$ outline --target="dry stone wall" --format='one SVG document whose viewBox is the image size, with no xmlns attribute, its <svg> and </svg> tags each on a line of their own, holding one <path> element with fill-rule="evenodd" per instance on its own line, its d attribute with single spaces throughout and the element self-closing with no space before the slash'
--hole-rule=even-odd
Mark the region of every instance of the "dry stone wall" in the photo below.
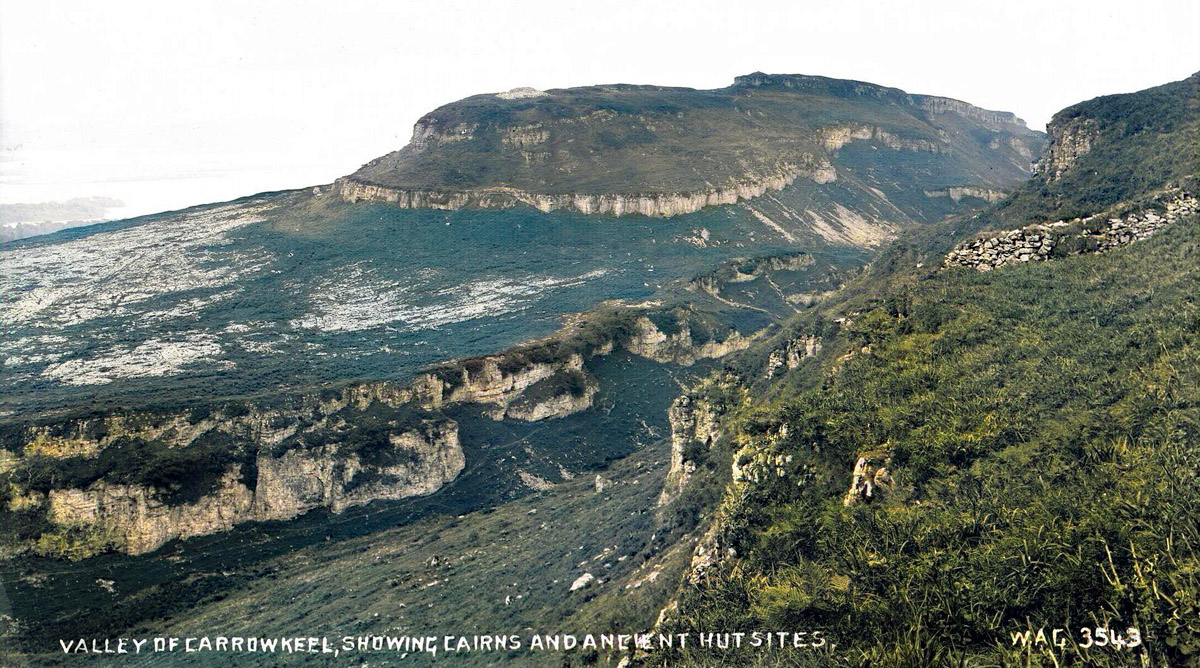
<svg viewBox="0 0 1200 668">
<path fill-rule="evenodd" d="M 1043 261 L 1055 256 L 1112 250 L 1147 238 L 1169 225 L 1200 210 L 1196 197 L 1188 192 L 1177 190 L 1161 197 L 1155 204 L 1119 215 L 1102 214 L 994 233 L 989 236 L 960 244 L 947 255 L 943 263 L 945 267 L 963 266 L 988 271 L 1006 265 L 1032 261 Z"/>
</svg>

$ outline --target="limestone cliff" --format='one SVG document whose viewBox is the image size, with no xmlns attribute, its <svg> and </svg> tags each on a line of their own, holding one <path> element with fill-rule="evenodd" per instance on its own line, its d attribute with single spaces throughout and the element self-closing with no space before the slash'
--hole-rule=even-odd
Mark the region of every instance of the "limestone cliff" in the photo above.
<svg viewBox="0 0 1200 668">
<path fill-rule="evenodd" d="M 1072 118 L 1051 123 L 1049 129 L 1049 140 L 1042 156 L 1035 165 L 1034 172 L 1048 181 L 1054 181 L 1060 178 L 1075 162 L 1078 158 L 1089 152 L 1100 131 L 1098 121 L 1085 116 L 1077 116 Z"/>
<path fill-rule="evenodd" d="M 768 356 L 768 363 L 766 373 L 766 378 L 771 379 L 785 367 L 789 370 L 797 368 L 803 360 L 818 355 L 822 348 L 822 341 L 820 337 L 813 335 L 802 335 L 788 340 L 781 346 L 771 351 Z"/>
<path fill-rule="evenodd" d="M 424 374 L 413 384 L 414 396 L 428 408 L 440 408 L 449 404 L 464 403 L 484 404 L 494 406 L 488 412 L 493 419 L 515 419 L 531 421 L 568 415 L 590 407 L 592 398 L 599 387 L 584 368 L 583 354 L 574 353 L 561 360 L 533 361 L 518 360 L 517 355 L 503 354 L 469 359 L 448 365 L 438 372 Z M 607 354 L 612 347 L 589 351 L 593 354 Z"/>
<path fill-rule="evenodd" d="M 460 360 L 439 366 L 406 385 L 389 382 L 360 382 L 338 390 L 281 399 L 269 405 L 238 402 L 174 412 L 118 412 L 99 417 L 68 419 L 8 430 L 0 447 L 0 476 L 8 503 L 3 512 L 29 512 L 46 519 L 49 528 L 19 545 L 5 540 L 4 549 L 78 558 L 111 548 L 136 554 L 151 551 L 171 540 L 213 534 L 247 521 L 287 520 L 319 507 L 337 513 L 353 506 L 432 493 L 453 480 L 466 464 L 456 425 L 440 411 L 455 405 L 477 404 L 492 418 L 535 421 L 564 417 L 590 408 L 600 387 L 585 365 L 586 360 L 622 349 L 656 360 L 686 365 L 744 348 L 753 339 L 731 331 L 720 340 L 692 331 L 691 315 L 682 311 L 663 321 L 677 325 L 668 335 L 639 307 L 612 306 L 610 310 L 579 316 L 558 334 L 496 355 Z"/>
<path fill-rule="evenodd" d="M 772 173 L 748 175 L 732 184 L 696 191 L 650 193 L 546 194 L 501 186 L 463 190 L 442 190 L 397 188 L 359 181 L 353 175 L 335 181 L 335 192 L 347 202 L 376 201 L 394 204 L 401 208 L 459 209 L 464 208 L 507 208 L 524 204 L 543 212 L 560 210 L 617 216 L 636 214 L 652 217 L 669 217 L 698 211 L 705 207 L 736 203 L 784 188 L 802 174 L 817 182 L 826 182 L 833 179 L 828 165 L 819 165 L 803 169 L 785 163 Z"/>
<path fill-rule="evenodd" d="M 166 501 L 163 491 L 146 485 L 110 483 L 100 479 L 84 488 L 51 489 L 44 499 L 48 520 L 62 529 L 82 529 L 105 534 L 118 549 L 135 555 L 152 551 L 171 540 L 214 534 L 246 521 L 290 519 L 316 508 L 325 507 L 338 514 L 347 508 L 383 499 L 393 500 L 432 493 L 455 478 L 466 464 L 454 422 L 445 420 L 389 435 L 390 446 L 403 455 L 397 463 L 370 465 L 356 455 L 341 457 L 336 446 L 290 448 L 278 457 L 261 450 L 255 460 L 256 477 L 249 487 L 242 467 L 232 466 L 222 475 L 212 491 L 193 501 L 177 504 Z"/>
<path fill-rule="evenodd" d="M 989 203 L 994 203 L 1003 199 L 1008 194 L 1002 191 L 991 189 L 966 186 L 954 186 L 943 189 L 937 190 L 927 190 L 923 193 L 928 197 L 947 197 L 953 201 L 958 202 L 964 198 L 971 197 L 983 200 Z"/>
<path fill-rule="evenodd" d="M 706 453 L 712 448 L 720 436 L 719 413 L 715 406 L 702 396 L 694 397 L 684 393 L 674 401 L 668 412 L 671 429 L 671 452 L 669 469 L 664 481 L 664 486 L 657 503 L 659 507 L 668 505 L 678 498 L 690 481 L 697 468 L 697 452 Z"/>
<path fill-rule="evenodd" d="M 701 359 L 721 357 L 732 352 L 745 349 L 756 339 L 758 335 L 744 336 L 737 332 L 732 332 L 724 341 L 708 340 L 698 341 L 693 335 L 689 323 L 685 321 L 680 323 L 678 331 L 669 334 L 663 331 L 648 318 L 643 316 L 637 319 L 635 333 L 626 345 L 630 352 L 660 362 L 670 362 L 688 366 Z"/>
</svg>

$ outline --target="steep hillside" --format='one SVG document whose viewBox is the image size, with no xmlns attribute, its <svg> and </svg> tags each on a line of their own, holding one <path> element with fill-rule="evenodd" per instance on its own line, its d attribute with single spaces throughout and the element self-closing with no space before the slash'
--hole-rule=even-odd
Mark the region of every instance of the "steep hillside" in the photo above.
<svg viewBox="0 0 1200 668">
<path fill-rule="evenodd" d="M 671 216 L 760 196 L 799 179 L 825 183 L 848 177 L 885 198 L 913 196 L 914 184 L 917 198 L 995 197 L 1023 180 L 1043 140 L 1012 114 L 982 110 L 957 100 L 919 95 L 867 83 L 798 75 L 753 74 L 737 78 L 732 86 L 715 90 L 619 85 L 478 95 L 441 107 L 419 120 L 407 147 L 374 160 L 336 184 L 338 192 L 347 200 L 384 200 L 408 207 L 501 207 L 525 204 L 542 210 L 569 209 L 585 212 Z"/>
<path fill-rule="evenodd" d="M 820 630 L 838 646 L 832 657 L 807 649 L 771 659 L 793 665 L 951 666 L 966 665 L 1195 665 L 1199 664 L 1200 518 L 1194 463 L 1200 455 L 1200 319 L 1200 227 L 1195 204 L 1196 76 L 1184 82 L 1078 104 L 1055 117 L 1046 158 L 1027 187 L 984 214 L 908 233 L 891 245 L 863 278 L 738 357 L 730 366 L 744 395 L 698 390 L 687 405 L 709 407 L 704 437 L 684 438 L 673 470 L 733 471 L 730 484 L 663 629 Z M 986 258 L 1009 243 L 1021 260 L 942 268 L 947 250 L 983 229 L 1049 223 L 1059 217 L 1085 216 L 1062 227 L 1085 241 L 1095 220 L 1114 243 L 1078 244 L 1041 254 L 1029 249 L 1041 236 L 987 233 Z M 708 665 L 709 652 L 652 654 L 646 662 L 663 665 Z M 761 652 L 745 649 L 721 655 L 730 665 L 759 665 Z M 1064 644 L 1037 641 L 1059 627 Z M 1102 632 L 1114 638 L 1102 645 L 1086 641 Z"/>
</svg>

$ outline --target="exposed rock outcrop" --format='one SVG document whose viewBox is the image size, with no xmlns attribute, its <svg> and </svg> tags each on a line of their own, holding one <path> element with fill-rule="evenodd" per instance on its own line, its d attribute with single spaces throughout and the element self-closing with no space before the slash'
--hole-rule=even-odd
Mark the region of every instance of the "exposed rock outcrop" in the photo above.
<svg viewBox="0 0 1200 668">
<path fill-rule="evenodd" d="M 254 494 L 256 519 L 289 519 L 316 507 L 328 507 L 335 513 L 377 500 L 391 500 L 431 494 L 455 478 L 465 466 L 465 457 L 459 441 L 457 424 L 451 420 L 428 421 L 416 428 L 388 435 L 390 447 L 404 456 L 396 463 L 373 465 L 355 455 L 339 459 L 335 446 L 312 449 L 291 449 L 279 457 L 260 455 L 257 461 L 257 483 Z"/>
<path fill-rule="evenodd" d="M 669 409 L 668 414 L 671 431 L 671 445 L 670 464 L 657 505 L 661 507 L 670 504 L 680 495 L 691 479 L 696 469 L 695 450 L 709 452 L 720 436 L 719 423 L 719 413 L 713 404 L 702 397 L 695 397 L 685 394 L 677 398 Z"/>
<path fill-rule="evenodd" d="M 990 203 L 998 202 L 1008 195 L 1000 190 L 968 186 L 954 186 L 938 190 L 927 190 L 923 193 L 928 197 L 949 197 L 953 202 L 958 202 L 964 198 L 971 197 L 981 199 Z"/>
<path fill-rule="evenodd" d="M 985 237 L 960 244 L 946 256 L 943 263 L 945 267 L 965 266 L 987 271 L 1006 265 L 1032 261 L 1041 261 L 1059 255 L 1109 251 L 1147 238 L 1183 217 L 1196 213 L 1200 208 L 1197 198 L 1186 191 L 1174 190 L 1159 196 L 1152 204 L 1118 214 L 1113 213 L 1127 207 L 1117 207 L 1108 212 L 1086 217 L 994 233 Z"/>
<path fill-rule="evenodd" d="M 813 335 L 803 335 L 789 340 L 780 348 L 774 350 L 769 353 L 766 377 L 769 379 L 775 376 L 779 370 L 785 367 L 790 370 L 798 367 L 803 360 L 815 356 L 820 353 L 822 345 L 821 337 Z"/>
<path fill-rule="evenodd" d="M 599 389 L 599 385 L 591 375 L 579 368 L 570 368 L 541 381 L 503 408 L 503 412 L 493 413 L 493 417 L 499 419 L 507 418 L 532 422 L 571 415 L 590 408 Z"/>
<path fill-rule="evenodd" d="M 648 318 L 643 316 L 638 318 L 635 324 L 635 334 L 626 344 L 627 349 L 633 353 L 661 363 L 675 363 L 688 366 L 701 359 L 721 357 L 732 352 L 744 349 L 757 339 L 757 335 L 744 336 L 734 330 L 724 341 L 708 340 L 697 342 L 694 338 L 689 324 L 685 321 L 680 323 L 678 331 L 669 334 L 662 331 Z"/>
<path fill-rule="evenodd" d="M 581 355 L 575 354 L 562 361 L 530 362 L 514 366 L 505 355 L 488 356 L 459 362 L 451 371 L 456 377 L 448 378 L 442 373 L 428 373 L 421 376 L 413 385 L 414 398 L 427 408 L 435 409 L 456 403 L 492 404 L 496 407 L 489 412 L 494 419 L 504 419 L 509 413 L 509 406 L 518 400 L 526 390 L 561 373 L 573 371 L 582 373 L 584 360 Z M 513 414 L 522 412 L 518 407 Z"/>
<path fill-rule="evenodd" d="M 749 176 L 734 183 L 700 191 L 665 193 L 643 193 L 557 194 L 537 193 L 506 187 L 495 187 L 458 190 L 408 189 L 373 184 L 349 177 L 336 180 L 334 189 L 347 202 L 376 201 L 391 203 L 403 208 L 459 209 L 464 208 L 507 208 L 525 204 L 543 212 L 560 210 L 619 216 L 637 214 L 652 217 L 669 217 L 695 212 L 705 207 L 736 203 L 784 188 L 802 174 L 818 182 L 832 181 L 827 162 L 805 169 L 792 164 L 783 164 L 773 173 Z M 524 146 L 545 141 L 540 132 L 510 133 L 505 138 L 516 145 Z"/>
<path fill-rule="evenodd" d="M 531 87 L 518 87 L 496 94 L 496 97 L 507 100 L 518 99 L 525 99 L 543 97 L 549 95 L 544 91 L 538 90 Z"/>
<path fill-rule="evenodd" d="M 182 505 L 169 505 L 162 500 L 156 490 L 140 486 L 118 485 L 98 482 L 85 489 L 52 489 L 46 502 L 49 520 L 61 527 L 104 532 L 110 536 L 117 548 L 132 554 L 140 554 L 152 551 L 174 538 L 186 538 L 210 534 L 230 529 L 237 523 L 253 518 L 253 493 L 238 480 L 238 470 L 231 470 L 222 479 L 218 490 L 194 503 Z"/>
<path fill-rule="evenodd" d="M 874 141 L 894 150 L 906 150 L 936 153 L 948 150 L 948 142 L 937 142 L 926 140 L 918 140 L 906 139 L 876 126 L 861 124 L 857 125 L 837 125 L 824 128 L 820 133 L 822 143 L 826 150 L 832 152 L 839 150 L 848 143 L 855 140 L 869 140 Z"/>
<path fill-rule="evenodd" d="M 596 580 L 595 576 L 590 573 L 585 573 L 578 577 L 570 586 L 569 591 L 572 592 L 586 588 L 592 585 Z"/>
<path fill-rule="evenodd" d="M 873 452 L 864 454 L 858 458 L 852 473 L 852 479 L 847 493 L 843 499 L 843 505 L 847 506 L 875 501 L 881 498 L 891 490 L 893 482 L 890 472 L 887 468 L 890 464 L 890 454 L 883 452 Z"/>
<path fill-rule="evenodd" d="M 1093 143 L 1099 135 L 1100 129 L 1099 125 L 1094 119 L 1083 116 L 1077 116 L 1058 123 L 1056 118 L 1048 127 L 1049 139 L 1044 152 L 1034 167 L 1034 174 L 1044 177 L 1048 181 L 1055 181 L 1072 166 L 1077 159 L 1091 150 Z"/>
<path fill-rule="evenodd" d="M 358 456 L 339 458 L 336 446 L 289 449 L 279 457 L 260 451 L 256 463 L 257 475 L 253 490 L 245 484 L 243 471 L 234 466 L 222 476 L 215 490 L 190 503 L 172 504 L 164 500 L 160 490 L 144 486 L 96 482 L 84 489 L 52 489 L 46 498 L 48 518 L 59 527 L 103 530 L 113 537 L 118 548 L 134 555 L 152 551 L 171 540 L 214 534 L 246 521 L 290 519 L 321 506 L 336 512 L 381 499 L 397 499 L 430 494 L 455 478 L 466 465 L 455 422 L 430 423 L 389 436 L 392 447 L 405 454 L 400 463 L 375 466 L 362 462 Z"/>
</svg>

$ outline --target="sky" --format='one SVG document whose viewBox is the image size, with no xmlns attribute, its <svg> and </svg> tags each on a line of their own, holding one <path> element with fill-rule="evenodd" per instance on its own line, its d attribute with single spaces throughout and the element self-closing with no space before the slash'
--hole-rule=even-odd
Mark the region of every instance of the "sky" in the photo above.
<svg viewBox="0 0 1200 668">
<path fill-rule="evenodd" d="M 1200 3 L 1190 0 L 1087 1 L 1015 0 L 980 2 L 929 0 L 752 1 L 491 1 L 245 0 L 182 1 L 0 0 L 0 203 L 52 201 L 82 196 L 116 197 L 128 205 L 111 215 L 137 215 L 266 191 L 323 184 L 407 143 L 413 123 L 427 110 L 470 95 L 527 86 L 543 89 L 613 82 L 718 88 L 749 72 L 816 74 L 874 82 L 918 93 L 955 97 L 989 109 L 1012 111 L 1038 130 L 1064 106 L 1103 94 L 1134 91 L 1186 77 L 1200 68 Z"/>
</svg>

